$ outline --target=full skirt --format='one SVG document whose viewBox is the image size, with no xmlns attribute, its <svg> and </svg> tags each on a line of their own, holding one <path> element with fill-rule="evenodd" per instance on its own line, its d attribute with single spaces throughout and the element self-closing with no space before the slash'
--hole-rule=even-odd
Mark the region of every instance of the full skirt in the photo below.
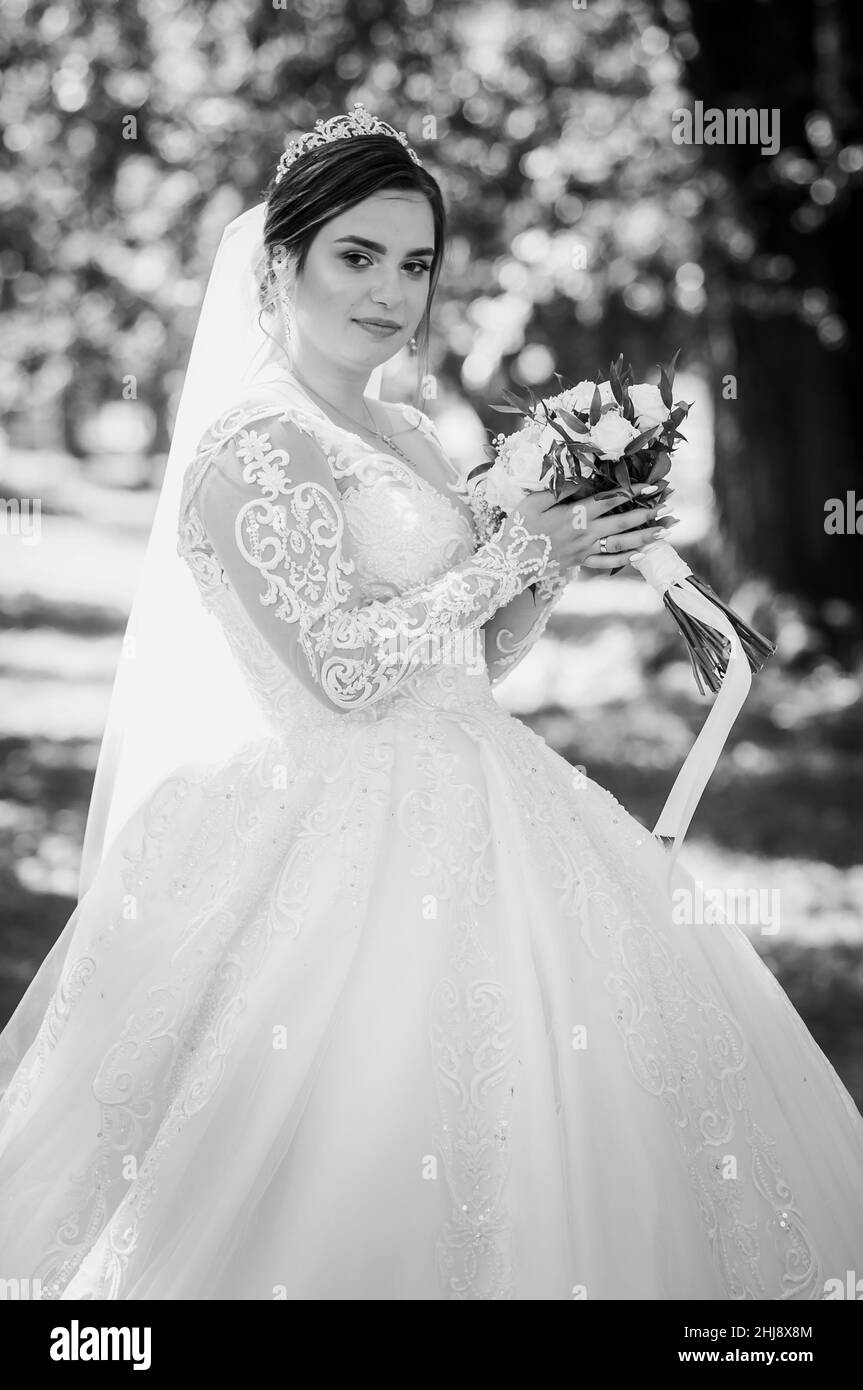
<svg viewBox="0 0 863 1390">
<path fill-rule="evenodd" d="M 680 893 L 697 889 L 679 860 L 669 881 L 667 851 L 603 788 L 569 764 L 518 719 L 496 710 L 400 713 L 360 725 L 343 718 L 302 743 L 276 735 L 250 743 L 218 766 L 181 768 L 153 791 L 125 825 L 0 1040 L 0 1277 L 37 1281 L 46 1299 L 821 1299 L 863 1263 L 863 1121 L 833 1068 L 739 926 L 679 911 Z"/>
</svg>

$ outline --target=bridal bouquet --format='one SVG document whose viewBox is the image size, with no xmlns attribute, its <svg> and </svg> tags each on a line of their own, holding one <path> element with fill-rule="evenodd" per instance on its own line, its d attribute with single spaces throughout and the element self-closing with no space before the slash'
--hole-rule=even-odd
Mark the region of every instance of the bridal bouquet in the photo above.
<svg viewBox="0 0 863 1390">
<path fill-rule="evenodd" d="M 661 367 L 659 386 L 634 382 L 631 366 L 624 366 L 622 354 L 610 367 L 607 381 L 582 381 L 553 397 L 538 400 L 531 390 L 529 408 L 508 391 L 503 393 L 509 404 L 494 409 L 523 416 L 526 422 L 511 436 L 498 435 L 493 442 L 492 457 L 468 473 L 468 481 L 480 474 L 473 503 L 487 525 L 494 529 L 527 493 L 547 489 L 558 499 L 567 484 L 566 503 L 613 491 L 627 494 L 616 512 L 649 507 L 668 494 L 667 475 L 689 404 L 673 401 L 672 391 L 677 353 L 667 371 Z M 724 604 L 708 584 L 696 577 L 667 540 L 661 538 L 630 554 L 630 562 L 657 591 L 684 635 L 699 692 L 719 691 L 727 670 L 730 652 L 742 647 L 752 671 L 758 671 L 776 647 Z M 633 490 L 640 484 L 654 484 L 654 496 L 647 498 Z"/>
</svg>

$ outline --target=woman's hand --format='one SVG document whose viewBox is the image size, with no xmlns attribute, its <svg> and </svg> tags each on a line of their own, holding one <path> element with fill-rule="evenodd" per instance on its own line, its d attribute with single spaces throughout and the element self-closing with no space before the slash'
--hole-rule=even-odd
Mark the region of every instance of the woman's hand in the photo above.
<svg viewBox="0 0 863 1390">
<path fill-rule="evenodd" d="M 562 571 L 578 566 L 607 570 L 623 568 L 628 562 L 629 555 L 664 535 L 668 527 L 676 523 L 676 519 L 667 516 L 657 521 L 656 514 L 664 504 L 661 498 L 648 508 L 638 508 L 616 516 L 606 515 L 628 497 L 622 490 L 572 502 L 565 499 L 575 490 L 574 484 L 564 486 L 558 501 L 546 490 L 530 493 L 517 504 L 512 515 L 518 514 L 525 529 L 534 534 L 548 534 L 551 544 L 549 559 L 556 561 Z M 643 491 L 643 485 L 633 488 L 636 493 Z M 605 546 L 599 550 L 604 538 Z"/>
</svg>

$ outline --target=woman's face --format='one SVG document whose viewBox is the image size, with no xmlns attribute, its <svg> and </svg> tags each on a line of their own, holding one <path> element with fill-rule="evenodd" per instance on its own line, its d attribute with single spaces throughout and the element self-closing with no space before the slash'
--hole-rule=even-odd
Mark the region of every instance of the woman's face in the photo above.
<svg viewBox="0 0 863 1390">
<path fill-rule="evenodd" d="M 390 358 L 414 336 L 426 308 L 434 249 L 434 224 L 430 204 L 420 192 L 393 189 L 380 191 L 324 224 L 309 247 L 306 262 L 293 290 L 292 352 L 295 348 L 299 358 L 320 357 L 366 372 Z M 362 320 L 385 320 L 395 326 L 390 329 L 364 325 Z"/>
</svg>

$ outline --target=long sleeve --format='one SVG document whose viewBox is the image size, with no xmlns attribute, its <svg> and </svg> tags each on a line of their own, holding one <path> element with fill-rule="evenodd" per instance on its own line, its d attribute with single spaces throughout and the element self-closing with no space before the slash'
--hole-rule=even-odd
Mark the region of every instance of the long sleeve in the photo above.
<svg viewBox="0 0 863 1390">
<path fill-rule="evenodd" d="M 388 599 L 370 599 L 362 593 L 331 461 L 316 440 L 275 407 L 271 416 L 256 419 L 254 428 L 237 430 L 215 449 L 198 489 L 198 511 L 207 540 L 245 611 L 280 659 L 322 703 L 347 712 L 381 699 L 423 666 L 444 661 L 452 634 L 476 630 L 532 582 L 559 574 L 547 536 L 533 536 L 514 514 L 470 556 L 435 579 Z"/>
<path fill-rule="evenodd" d="M 490 681 L 494 686 L 517 666 L 538 641 L 545 631 L 549 617 L 568 585 L 571 572 L 537 581 L 536 596 L 525 589 L 505 606 L 497 610 L 485 624 L 485 655 Z"/>
<path fill-rule="evenodd" d="M 494 687 L 519 664 L 544 633 L 551 613 L 579 567 L 575 566 L 566 572 L 550 574 L 536 581 L 535 593 L 526 588 L 505 605 L 500 606 L 484 625 L 486 662 L 491 683 Z M 475 487 L 462 478 L 459 491 L 473 513 L 476 533 L 482 543 L 493 534 L 494 528 L 487 505 Z"/>
</svg>

